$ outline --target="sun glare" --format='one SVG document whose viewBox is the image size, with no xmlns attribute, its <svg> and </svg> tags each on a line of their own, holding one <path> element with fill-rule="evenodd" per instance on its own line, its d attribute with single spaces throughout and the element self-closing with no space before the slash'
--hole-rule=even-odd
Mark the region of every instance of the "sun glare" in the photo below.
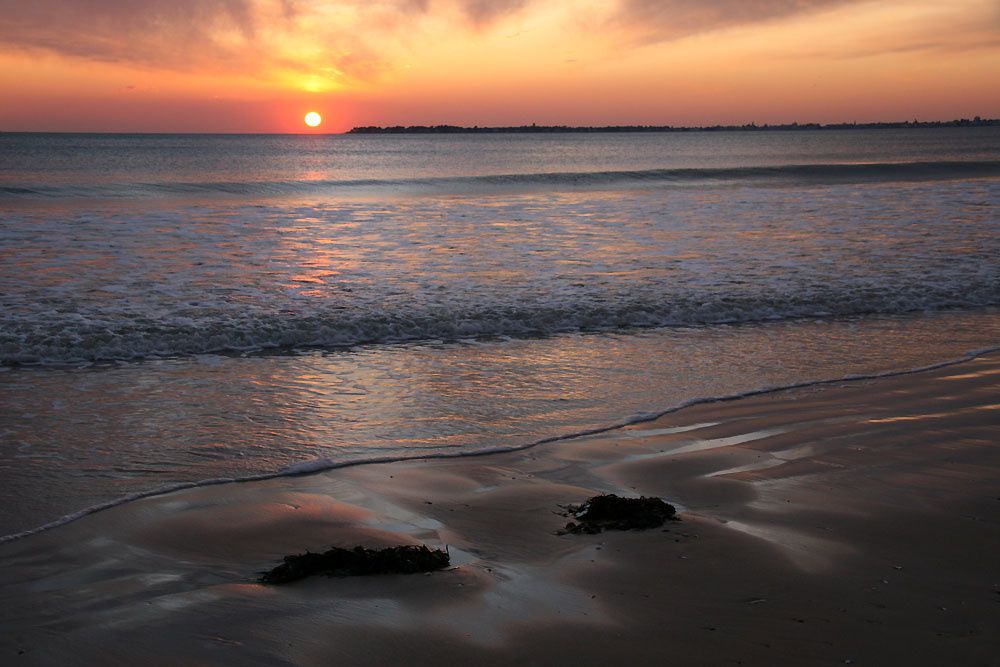
<svg viewBox="0 0 1000 667">
<path fill-rule="evenodd" d="M 319 113 L 315 112 L 309 112 L 304 116 L 304 121 L 307 125 L 311 127 L 315 127 L 319 126 L 322 122 L 322 118 Z"/>
</svg>

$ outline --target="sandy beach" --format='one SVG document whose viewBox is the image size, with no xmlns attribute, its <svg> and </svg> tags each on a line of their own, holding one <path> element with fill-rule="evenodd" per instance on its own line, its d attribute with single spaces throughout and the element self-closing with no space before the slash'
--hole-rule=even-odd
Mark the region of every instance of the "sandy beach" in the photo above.
<svg viewBox="0 0 1000 667">
<path fill-rule="evenodd" d="M 541 2 L 522 0 L 180 0 L 173 2 L 1 0 L 0 77 L 13 94 L 0 105 L 0 628 L 0 667 L 773 666 L 1000 667 L 1000 86 L 1000 0 L 832 0 Z"/>
<path fill-rule="evenodd" d="M 691 407 L 650 422 L 512 453 L 463 458 L 366 465 L 299 477 L 199 488 L 129 503 L 0 547 L 0 662 L 5 665 L 501 665 L 598 664 L 687 665 L 1000 665 L 1000 447 L 1000 356 L 993 354 L 934 371 L 804 388 Z M 255 578 L 287 554 L 336 546 L 418 544 L 449 548 L 453 567 L 427 575 L 307 579 L 281 588 L 259 585 Z M 661 497 L 679 507 L 681 520 L 652 531 L 558 536 L 567 519 L 559 508 L 604 492 Z"/>
</svg>

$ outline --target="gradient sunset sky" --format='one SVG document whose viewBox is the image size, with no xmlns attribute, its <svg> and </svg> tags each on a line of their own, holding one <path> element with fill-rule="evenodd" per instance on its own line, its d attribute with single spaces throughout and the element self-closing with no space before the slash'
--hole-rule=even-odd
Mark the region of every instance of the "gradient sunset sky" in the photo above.
<svg viewBox="0 0 1000 667">
<path fill-rule="evenodd" d="M 301 118 L 309 110 L 319 111 L 326 121 L 315 131 L 339 133 L 355 125 L 435 124 L 488 125 L 553 124 L 587 125 L 642 124 L 684 125 L 932 119 L 1000 115 L 1000 1 L 996 0 L 401 0 L 168 0 L 0 0 L 0 131 L 308 132 Z"/>
</svg>

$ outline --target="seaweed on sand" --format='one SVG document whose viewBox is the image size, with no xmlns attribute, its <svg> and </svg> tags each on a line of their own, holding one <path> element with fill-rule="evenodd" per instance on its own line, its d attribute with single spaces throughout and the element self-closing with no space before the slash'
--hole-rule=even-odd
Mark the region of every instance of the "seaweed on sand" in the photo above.
<svg viewBox="0 0 1000 667">
<path fill-rule="evenodd" d="M 303 554 L 285 556 L 281 564 L 260 576 L 260 582 L 267 584 L 284 584 L 312 575 L 323 574 L 329 576 L 361 576 L 381 574 L 411 574 L 442 569 L 450 564 L 450 556 L 446 551 L 431 549 L 424 545 L 408 545 L 374 549 L 368 549 L 360 546 L 352 549 L 334 548 L 322 553 L 307 552 Z"/>
<path fill-rule="evenodd" d="M 607 530 L 642 530 L 656 528 L 668 520 L 677 520 L 675 507 L 657 497 L 626 498 L 611 494 L 594 496 L 581 505 L 566 506 L 567 516 L 572 516 L 575 520 L 567 524 L 558 534 L 595 534 Z"/>
</svg>

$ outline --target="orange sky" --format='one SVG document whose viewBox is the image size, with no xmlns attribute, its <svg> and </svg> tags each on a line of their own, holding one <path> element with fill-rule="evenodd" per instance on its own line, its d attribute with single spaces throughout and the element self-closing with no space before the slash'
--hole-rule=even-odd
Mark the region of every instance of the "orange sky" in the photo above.
<svg viewBox="0 0 1000 667">
<path fill-rule="evenodd" d="M 177 0 L 152 3 L 116 0 L 0 0 L 0 130 L 259 132 L 308 132 L 301 118 L 309 109 L 321 112 L 326 122 L 317 131 L 343 131 L 355 125 L 416 124 L 508 125 L 531 124 L 692 124 L 810 121 L 829 122 L 1000 116 L 1000 3 L 995 0 L 525 0 Z"/>
</svg>

